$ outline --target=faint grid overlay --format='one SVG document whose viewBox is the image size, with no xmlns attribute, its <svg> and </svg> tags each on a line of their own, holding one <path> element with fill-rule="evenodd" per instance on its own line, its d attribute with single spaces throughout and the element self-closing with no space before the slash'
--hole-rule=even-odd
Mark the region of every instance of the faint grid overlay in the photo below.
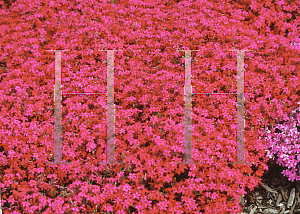
<svg viewBox="0 0 300 214">
<path fill-rule="evenodd" d="M 233 94 L 237 94 L 237 162 L 227 162 L 230 164 L 253 164 L 253 162 L 245 162 L 244 143 L 244 128 L 245 126 L 244 113 L 244 55 L 246 50 L 229 50 L 232 51 L 237 51 L 237 93 L 197 93 L 199 94 L 212 94 L 216 95 Z M 122 164 L 122 162 L 115 162 L 115 130 L 114 123 L 115 119 L 114 96 L 114 51 L 123 51 L 121 50 L 104 50 L 108 51 L 107 58 L 107 104 L 107 137 L 106 162 L 99 162 L 99 164 Z M 192 95 L 198 95 L 196 93 L 192 94 L 191 75 L 191 51 L 197 51 L 195 50 L 176 50 L 185 52 L 185 83 L 184 90 L 185 108 L 184 131 L 184 162 L 175 162 L 178 164 L 204 164 L 201 162 L 193 162 L 192 157 Z M 61 84 L 61 50 L 46 50 L 55 52 L 55 109 L 54 132 L 54 162 L 47 162 L 47 164 L 70 164 L 70 162 L 62 162 L 62 118 L 61 99 L 62 95 Z M 70 94 L 93 94 L 91 93 L 67 93 Z M 97 93 L 101 95 L 106 93 Z"/>
<path fill-rule="evenodd" d="M 212 94 L 216 95 L 231 94 L 237 94 L 237 162 L 227 162 L 230 164 L 253 164 L 253 162 L 245 162 L 244 149 L 244 129 L 245 125 L 244 114 L 244 54 L 246 50 L 230 50 L 233 51 L 237 51 L 237 93 L 197 93 L 200 94 Z M 192 156 L 192 113 L 191 115 L 192 108 L 191 103 L 192 95 L 198 95 L 192 93 L 191 78 L 191 51 L 197 51 L 195 50 L 178 50 L 181 51 L 185 51 L 185 85 L 184 89 L 185 109 L 184 132 L 184 162 L 176 162 L 179 164 L 201 164 L 201 162 L 193 163 Z M 62 98 L 61 81 L 61 51 L 70 51 L 68 50 L 46 50 L 55 52 L 55 88 L 54 97 L 55 105 L 54 118 L 55 116 L 54 125 L 54 162 L 47 162 L 47 164 L 70 164 L 70 162 L 62 162 L 62 119 L 61 102 Z M 115 135 L 114 122 L 115 118 L 114 111 L 114 51 L 122 51 L 120 50 L 104 50 L 108 51 L 107 60 L 108 64 L 107 73 L 107 117 L 107 156 L 108 162 L 100 162 L 100 164 L 121 164 L 122 162 L 115 163 L 115 152 L 114 139 Z M 300 40 L 298 41 L 291 42 L 291 46 L 300 46 Z M 65 93 L 68 94 L 106 94 L 104 93 Z M 1 188 L 0 191 L 0 214 L 2 214 L 1 195 Z"/>
</svg>

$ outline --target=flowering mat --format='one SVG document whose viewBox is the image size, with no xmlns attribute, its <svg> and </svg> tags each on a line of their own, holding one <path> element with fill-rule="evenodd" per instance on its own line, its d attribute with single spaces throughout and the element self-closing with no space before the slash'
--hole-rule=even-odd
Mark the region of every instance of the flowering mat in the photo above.
<svg viewBox="0 0 300 214">
<path fill-rule="evenodd" d="M 0 181 L 1 211 L 5 214 L 37 214 L 108 213 L 125 214 L 129 213 L 220 214 L 237 213 L 242 211 L 240 199 L 247 188 L 251 191 L 261 183 L 261 177 L 267 169 L 268 158 L 277 156 L 278 162 L 291 167 L 283 172 L 291 179 L 296 179 L 298 145 L 291 145 L 297 134 L 292 124 L 283 124 L 281 136 L 270 133 L 276 143 L 271 149 L 267 139 L 259 139 L 264 131 L 260 128 L 274 122 L 276 118 L 287 118 L 286 113 L 299 102 L 299 51 L 300 1 L 264 0 L 91 0 L 0 0 Z M 232 164 L 240 155 L 244 155 L 244 161 L 253 163 Z M 196 164 L 181 164 L 184 159 L 192 159 Z M 70 164 L 48 164 L 59 159 Z M 244 138 L 244 149 L 240 144 Z M 113 163 L 109 160 L 123 163 Z"/>
</svg>

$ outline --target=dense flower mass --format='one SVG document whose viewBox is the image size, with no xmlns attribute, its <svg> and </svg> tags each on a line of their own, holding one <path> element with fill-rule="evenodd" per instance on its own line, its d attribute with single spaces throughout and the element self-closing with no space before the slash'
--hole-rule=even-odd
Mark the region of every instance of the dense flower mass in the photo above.
<svg viewBox="0 0 300 214">
<path fill-rule="evenodd" d="M 239 197 L 257 186 L 263 173 L 267 168 L 267 141 L 258 137 L 263 135 L 262 127 L 274 123 L 275 118 L 285 118 L 289 108 L 296 108 L 299 100 L 299 46 L 295 45 L 299 41 L 300 1 L 261 0 L 67 0 L 0 0 L 0 179 L 1 203 L 4 213 L 174 213 L 238 213 L 241 209 Z M 45 50 L 65 50 L 61 56 L 62 112 L 63 137 L 62 156 L 64 161 L 71 161 L 69 165 L 47 165 L 46 162 L 53 161 L 54 129 L 54 100 L 53 87 L 55 83 L 55 54 Z M 72 92 L 101 94 L 107 92 L 107 50 L 123 50 L 114 52 L 114 96 L 115 160 L 124 164 L 98 164 L 105 161 L 107 147 L 107 96 L 103 95 L 71 95 Z M 184 132 L 185 110 L 185 69 L 187 65 L 184 50 L 196 50 L 191 53 L 192 92 L 200 94 L 192 96 L 192 126 L 193 160 L 204 164 L 175 164 L 183 161 L 185 146 Z M 255 164 L 227 164 L 237 161 L 237 94 L 237 61 L 244 66 L 245 150 L 245 161 Z M 287 158 L 292 140 L 296 134 L 291 123 L 286 145 L 282 146 L 281 158 L 294 167 L 296 162 Z M 232 50 L 246 50 L 243 63 L 237 57 L 237 52 Z M 223 95 L 204 95 L 207 93 L 231 93 Z"/>
<path fill-rule="evenodd" d="M 276 160 L 276 164 L 278 164 L 283 167 L 287 168 L 282 172 L 288 179 L 292 181 L 296 180 L 300 180 L 300 107 L 296 108 L 298 109 L 293 110 L 287 120 L 279 120 L 270 131 L 268 128 L 264 131 L 268 134 L 266 134 L 265 138 L 269 146 L 269 150 L 267 150 L 267 156 L 271 159 Z M 300 104 L 300 102 L 297 103 Z"/>
</svg>

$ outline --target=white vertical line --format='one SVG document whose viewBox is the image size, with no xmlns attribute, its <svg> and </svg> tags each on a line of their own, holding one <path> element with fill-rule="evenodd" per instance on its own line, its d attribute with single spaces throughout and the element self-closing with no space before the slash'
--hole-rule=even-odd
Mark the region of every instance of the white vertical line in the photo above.
<svg viewBox="0 0 300 214">
<path fill-rule="evenodd" d="M 200 162 L 193 162 L 192 155 L 192 95 L 191 74 L 191 51 L 199 51 L 197 50 L 184 50 L 185 52 L 185 84 L 184 91 L 185 107 L 185 111 L 184 132 L 184 161 L 182 162 L 177 162 L 175 163 L 182 164 L 204 164 Z M 176 50 L 179 51 L 184 51 L 182 50 Z"/>
<path fill-rule="evenodd" d="M 54 51 L 55 53 L 55 95 L 54 102 L 55 100 L 54 117 L 54 162 L 48 162 L 45 164 L 70 164 L 70 162 L 62 162 L 62 115 L 61 102 L 62 98 L 61 83 L 61 51 L 70 51 L 68 50 L 45 50 L 48 51 Z"/>
<path fill-rule="evenodd" d="M 192 162 L 192 107 L 191 96 L 192 92 L 191 79 L 191 50 L 185 50 L 185 84 L 184 89 L 185 109 L 185 113 L 184 134 L 184 161 L 187 162 Z"/>
<path fill-rule="evenodd" d="M 120 164 L 123 162 L 116 162 L 115 159 L 115 116 L 114 95 L 114 51 L 123 51 L 121 50 L 106 50 L 104 51 L 108 51 L 107 60 L 107 66 L 108 64 L 107 71 L 107 145 L 106 154 L 107 152 L 106 162 L 99 162 L 99 164 Z M 108 167 L 107 169 L 107 173 L 109 171 Z"/>
<path fill-rule="evenodd" d="M 55 113 L 54 132 L 54 163 L 60 163 L 62 160 L 62 121 L 61 92 L 61 51 L 55 51 L 55 102 L 55 110 L 54 108 Z"/>
<path fill-rule="evenodd" d="M 245 138 L 245 132 L 244 127 L 245 129 L 244 108 L 244 100 L 245 102 L 244 93 L 244 57 L 245 51 L 253 51 L 251 50 L 230 50 L 233 51 L 237 51 L 237 162 L 227 162 L 230 164 L 255 164 L 252 162 L 245 162 L 245 141 L 244 136 Z"/>
<path fill-rule="evenodd" d="M 115 118 L 114 97 L 114 54 L 113 50 L 108 50 L 107 61 L 108 61 L 107 76 L 107 155 L 108 163 L 114 163 L 115 161 L 115 150 L 114 146 L 115 142 L 115 126 L 114 128 L 115 122 Z"/>
<path fill-rule="evenodd" d="M 245 150 L 244 152 L 245 146 L 244 148 L 245 141 L 244 136 L 245 138 L 245 132 L 244 127 L 245 129 L 244 110 L 244 100 L 245 102 L 244 93 L 244 56 L 245 52 L 243 50 L 239 50 L 237 53 L 237 142 L 238 140 L 237 147 L 237 161 L 240 162 L 245 162 Z"/>
</svg>

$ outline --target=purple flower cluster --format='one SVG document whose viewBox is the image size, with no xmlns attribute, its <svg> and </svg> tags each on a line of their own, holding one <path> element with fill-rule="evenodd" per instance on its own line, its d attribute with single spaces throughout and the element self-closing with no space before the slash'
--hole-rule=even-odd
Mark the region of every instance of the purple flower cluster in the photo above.
<svg viewBox="0 0 300 214">
<path fill-rule="evenodd" d="M 291 181 L 297 180 L 296 181 L 300 180 L 300 107 L 296 108 L 298 109 L 292 111 L 293 113 L 289 116 L 288 121 L 281 121 L 277 124 L 270 130 L 266 128 L 266 136 L 263 136 L 268 144 L 269 148 L 266 155 L 276 161 L 274 162 L 285 168 L 287 168 L 281 173 L 285 176 Z"/>
</svg>

